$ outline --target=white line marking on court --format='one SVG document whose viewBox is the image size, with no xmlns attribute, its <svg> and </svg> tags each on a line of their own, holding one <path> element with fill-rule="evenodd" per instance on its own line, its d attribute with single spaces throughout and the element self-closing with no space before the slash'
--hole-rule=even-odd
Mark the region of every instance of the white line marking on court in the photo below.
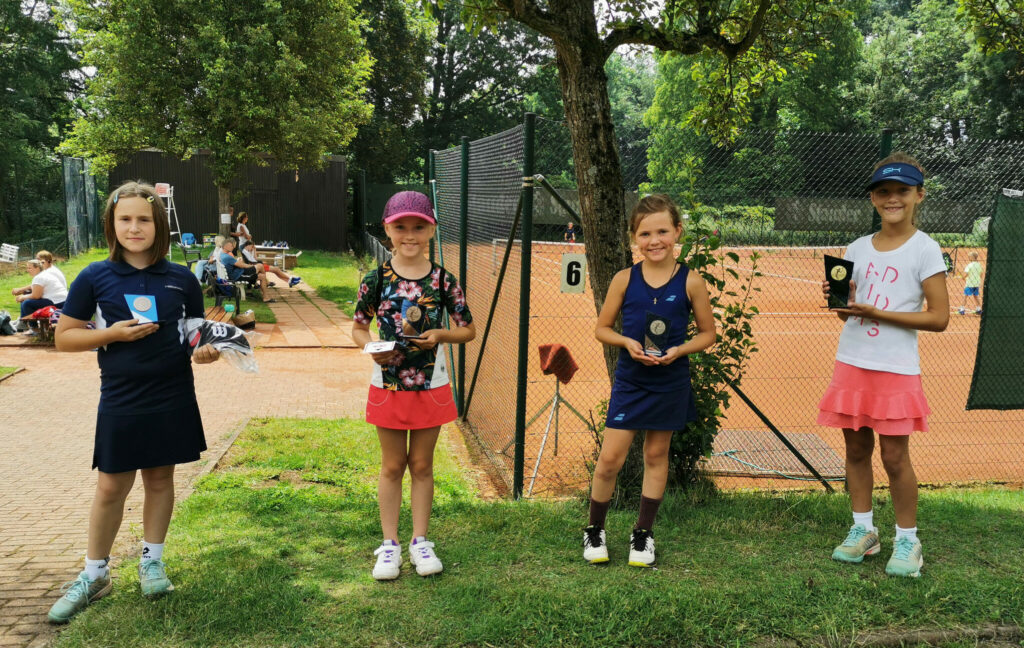
<svg viewBox="0 0 1024 648">
<path fill-rule="evenodd" d="M 801 282 L 820 285 L 820 281 L 811 280 L 802 278 L 779 274 L 757 271 L 762 276 L 767 276 L 788 279 Z M 724 267 L 736 270 L 740 270 L 749 274 L 754 272 L 752 269 L 739 266 L 735 266 L 728 264 L 723 264 Z"/>
</svg>

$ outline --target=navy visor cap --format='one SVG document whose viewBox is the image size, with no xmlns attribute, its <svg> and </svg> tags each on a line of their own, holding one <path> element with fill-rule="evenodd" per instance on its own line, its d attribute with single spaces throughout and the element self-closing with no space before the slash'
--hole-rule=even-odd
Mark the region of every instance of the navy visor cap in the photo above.
<svg viewBox="0 0 1024 648">
<path fill-rule="evenodd" d="M 924 182 L 923 174 L 915 166 L 905 163 L 892 163 L 879 168 L 873 173 L 868 188 L 870 190 L 880 183 L 888 181 L 893 181 L 912 186 L 921 186 Z"/>
</svg>

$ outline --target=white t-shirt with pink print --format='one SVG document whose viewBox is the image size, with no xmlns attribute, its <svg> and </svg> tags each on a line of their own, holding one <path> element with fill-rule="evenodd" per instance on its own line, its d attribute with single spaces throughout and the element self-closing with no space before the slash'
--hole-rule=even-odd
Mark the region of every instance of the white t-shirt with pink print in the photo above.
<svg viewBox="0 0 1024 648">
<path fill-rule="evenodd" d="M 855 302 L 874 305 L 878 309 L 896 312 L 920 312 L 924 303 L 924 293 L 921 286 L 923 280 L 946 270 L 939 245 L 924 232 L 917 231 L 902 245 L 896 249 L 884 252 L 877 251 L 872 244 L 872 235 L 861 237 L 848 246 L 844 258 L 854 262 Z M 866 369 L 908 375 L 921 374 L 917 341 L 919 331 L 874 320 L 851 316 L 847 320 L 841 334 L 836 357 L 840 362 Z"/>
</svg>

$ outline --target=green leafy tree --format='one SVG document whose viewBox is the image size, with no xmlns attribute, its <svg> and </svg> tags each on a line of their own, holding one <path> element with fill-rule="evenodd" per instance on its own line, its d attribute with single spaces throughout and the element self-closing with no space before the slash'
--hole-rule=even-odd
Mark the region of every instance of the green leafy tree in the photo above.
<svg viewBox="0 0 1024 648">
<path fill-rule="evenodd" d="M 404 177 L 414 172 L 422 155 L 421 145 L 412 127 L 425 100 L 425 84 L 427 76 L 427 59 L 430 48 L 429 32 L 431 25 L 417 8 L 405 0 L 361 0 L 359 7 L 366 21 L 362 29 L 368 50 L 374 61 L 373 70 L 367 84 L 366 98 L 373 106 L 373 115 L 369 122 L 360 127 L 358 133 L 349 146 L 354 166 L 366 171 L 370 182 L 390 182 L 397 176 Z"/>
<path fill-rule="evenodd" d="M 610 55 L 620 46 L 633 44 L 706 57 L 709 62 L 723 57 L 729 62 L 727 66 L 709 65 L 706 73 L 698 75 L 698 90 L 706 99 L 704 111 L 692 126 L 721 138 L 730 138 L 748 118 L 749 97 L 754 88 L 777 76 L 783 61 L 799 57 L 824 38 L 817 27 L 824 18 L 840 11 L 830 0 L 798 0 L 722 2 L 702 0 L 675 0 L 655 6 L 643 1 L 624 1 L 600 7 L 594 0 L 469 0 L 464 7 L 471 22 L 494 25 L 509 19 L 521 22 L 549 38 L 555 50 L 566 120 L 572 140 L 574 165 L 580 196 L 582 225 L 588 239 L 587 254 L 596 308 L 600 309 L 614 273 L 631 263 L 624 213 L 622 173 L 604 66 Z M 609 376 L 614 372 L 615 351 L 605 350 Z"/>
<path fill-rule="evenodd" d="M 354 5 L 348 0 L 240 0 L 228 3 L 199 0 L 121 0 L 93 4 L 91 0 L 69 0 L 65 26 L 82 42 L 84 65 L 96 67 L 96 76 L 89 81 L 85 100 L 86 114 L 75 122 L 73 132 L 61 147 L 66 152 L 91 157 L 98 169 L 109 168 L 120 158 L 149 145 L 185 158 L 198 149 L 210 149 L 221 212 L 227 209 L 230 182 L 247 163 L 265 164 L 263 154 L 270 154 L 285 168 L 322 165 L 325 153 L 342 148 L 370 116 L 371 108 L 362 97 L 370 66 Z"/>
<path fill-rule="evenodd" d="M 45 1 L 26 3 L 17 0 L 0 0 L 0 141 L 0 240 L 44 237 L 62 229 L 63 223 L 59 163 L 53 152 L 66 125 L 72 117 L 71 94 L 78 88 L 73 72 L 78 66 L 67 43 L 51 20 L 51 8 Z"/>
<path fill-rule="evenodd" d="M 434 43 L 430 54 L 427 98 L 420 126 L 424 148 L 440 150 L 458 142 L 460 137 L 475 139 L 521 123 L 523 103 L 529 93 L 543 89 L 543 78 L 537 79 L 537 70 L 550 61 L 551 53 L 541 37 L 534 31 L 514 23 L 507 23 L 490 30 L 474 32 L 460 19 L 461 5 L 449 2 L 429 2 L 427 7 L 435 22 Z"/>
<path fill-rule="evenodd" d="M 958 13 L 963 17 L 974 31 L 979 46 L 987 53 L 994 53 L 1009 51 L 1024 53 L 1024 3 L 1019 0 L 959 0 Z"/>
</svg>

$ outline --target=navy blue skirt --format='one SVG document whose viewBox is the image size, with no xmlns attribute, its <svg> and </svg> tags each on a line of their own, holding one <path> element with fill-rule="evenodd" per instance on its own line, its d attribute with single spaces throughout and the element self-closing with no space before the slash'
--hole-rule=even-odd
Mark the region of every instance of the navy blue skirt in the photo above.
<svg viewBox="0 0 1024 648">
<path fill-rule="evenodd" d="M 207 447 L 198 405 L 194 400 L 175 410 L 145 414 L 118 414 L 98 413 L 92 467 L 108 474 L 196 461 Z"/>
<path fill-rule="evenodd" d="M 697 419 L 696 406 L 692 391 L 688 385 L 682 390 L 666 392 L 653 392 L 616 379 L 613 384 L 606 422 L 606 428 L 625 430 L 675 431 L 684 429 L 687 423 Z"/>
</svg>

